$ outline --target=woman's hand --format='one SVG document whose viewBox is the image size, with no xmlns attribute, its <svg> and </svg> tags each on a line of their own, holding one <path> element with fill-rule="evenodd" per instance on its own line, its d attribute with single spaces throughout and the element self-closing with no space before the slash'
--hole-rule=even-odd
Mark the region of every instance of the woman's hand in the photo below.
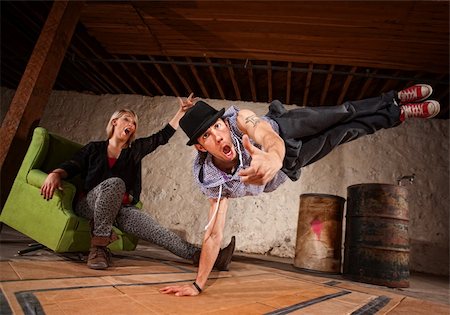
<svg viewBox="0 0 450 315">
<path fill-rule="evenodd" d="M 193 284 L 186 284 L 188 285 L 176 286 L 168 286 L 161 289 L 159 291 L 164 294 L 173 294 L 176 296 L 194 296 L 199 295 L 199 291 L 195 288 Z"/>
<path fill-rule="evenodd" d="M 197 100 L 197 98 L 193 98 L 194 93 L 191 93 L 186 99 L 178 98 L 180 106 L 177 112 L 173 118 L 169 121 L 169 123 L 175 130 L 178 128 L 180 119 L 183 117 L 187 110 L 193 106 Z"/>
<path fill-rule="evenodd" d="M 178 99 L 180 103 L 180 111 L 182 111 L 184 113 L 190 108 L 194 105 L 198 98 L 193 98 L 194 94 L 195 93 L 191 93 L 186 99 L 183 99 L 179 97 Z"/>
<path fill-rule="evenodd" d="M 54 192 L 56 189 L 63 190 L 61 183 L 61 177 L 60 173 L 54 172 L 50 173 L 49 173 L 42 186 L 40 192 L 44 199 L 48 200 L 52 199 Z"/>
</svg>

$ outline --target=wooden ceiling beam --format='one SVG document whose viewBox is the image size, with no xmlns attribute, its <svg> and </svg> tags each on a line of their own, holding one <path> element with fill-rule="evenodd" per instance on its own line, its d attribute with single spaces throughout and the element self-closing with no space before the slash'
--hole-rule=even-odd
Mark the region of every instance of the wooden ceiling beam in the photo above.
<svg viewBox="0 0 450 315">
<path fill-rule="evenodd" d="M 74 64 L 67 60 L 66 61 L 66 67 L 70 67 L 69 73 L 73 73 L 75 72 L 80 73 L 84 80 L 82 80 L 77 76 L 74 78 L 78 81 L 80 86 L 85 86 L 86 82 L 86 78 L 89 82 L 89 85 L 95 86 L 98 92 L 105 94 L 113 91 L 109 86 L 105 84 L 104 80 L 103 80 L 98 77 L 99 73 L 95 72 L 84 63 L 78 63 Z M 74 56 L 75 54 L 73 45 L 69 48 L 71 51 L 66 52 L 66 60 L 68 55 Z M 65 69 L 60 69 L 63 70 Z"/>
<path fill-rule="evenodd" d="M 5 25 L 1 27 L 4 28 L 11 28 L 15 29 L 21 36 L 24 36 L 20 38 L 23 39 L 27 39 L 25 40 L 29 43 L 33 43 L 35 40 L 30 33 L 26 32 L 26 30 L 22 30 L 17 24 L 11 22 L 9 19 L 4 19 L 2 16 L 2 24 L 5 23 Z M 30 29 L 33 30 L 33 28 Z"/>
<path fill-rule="evenodd" d="M 292 62 L 288 62 L 287 76 L 286 91 L 286 104 L 290 105 L 291 86 L 292 68 Z"/>
<path fill-rule="evenodd" d="M 167 56 L 168 61 L 169 61 L 172 68 L 182 83 L 186 90 L 186 97 L 190 95 L 193 91 L 186 79 L 184 78 L 176 64 L 174 64 L 174 60 L 171 57 Z"/>
<path fill-rule="evenodd" d="M 307 106 L 308 96 L 309 94 L 311 81 L 313 68 L 313 63 L 309 63 L 309 65 L 306 82 L 303 98 L 303 106 Z"/>
<path fill-rule="evenodd" d="M 199 85 L 203 95 L 206 98 L 210 98 L 209 94 L 203 81 L 200 77 L 196 68 L 193 64 L 192 61 L 192 59 L 188 57 L 186 57 L 186 59 L 189 64 L 189 66 L 198 84 Z"/>
<path fill-rule="evenodd" d="M 83 45 L 94 57 L 98 59 L 103 66 L 108 70 L 110 74 L 118 80 L 127 88 L 132 91 L 133 90 L 125 80 L 119 75 L 117 75 L 116 71 L 106 62 L 102 61 L 102 58 L 81 36 L 77 36 L 77 40 L 79 40 Z M 123 93 L 122 89 L 119 88 L 119 93 Z M 117 87 L 118 86 L 114 84 L 114 86 L 116 86 Z M 111 82 L 111 80 L 108 81 Z"/>
<path fill-rule="evenodd" d="M 7 112 L 1 126 L 0 155 L 0 167 L 3 171 L 3 164 L 9 152 L 14 139 L 17 138 L 23 145 L 29 141 L 28 136 L 33 125 L 40 120 L 50 95 L 64 57 L 66 51 L 79 18 L 84 2 L 57 1 L 53 3 L 51 10 L 48 16 L 21 80 Z M 24 145 L 20 152 L 14 152 L 15 160 L 22 160 L 26 150 L 27 145 Z"/>
<path fill-rule="evenodd" d="M 255 83 L 254 76 L 253 72 L 252 65 L 251 61 L 247 59 L 247 60 L 244 67 L 245 68 L 247 69 L 248 77 L 250 85 L 251 90 L 252 100 L 253 102 L 257 102 L 257 97 Z"/>
<path fill-rule="evenodd" d="M 79 73 L 76 69 L 72 69 L 72 68 L 66 65 L 66 67 L 60 67 L 58 78 L 55 82 L 54 86 L 53 87 L 54 90 L 69 90 L 68 87 L 70 86 L 74 86 L 73 82 L 75 81 L 77 86 L 85 86 L 86 84 L 86 79 L 83 81 L 79 79 Z M 97 86 L 93 84 L 89 88 L 94 89 L 98 92 Z M 72 70 L 68 76 L 67 72 L 69 71 L 69 67 Z"/>
<path fill-rule="evenodd" d="M 159 40 L 157 35 L 153 32 L 151 27 L 148 24 L 143 16 L 142 12 L 147 13 L 144 11 L 140 8 L 139 8 L 135 6 L 139 5 L 139 2 L 133 4 L 133 7 L 141 22 L 146 28 L 148 32 L 148 35 L 150 35 L 150 39 L 158 48 L 161 54 L 165 54 L 167 56 L 168 54 L 164 51 L 162 46 Z"/>
<path fill-rule="evenodd" d="M 165 81 L 169 86 L 172 91 L 176 97 L 180 97 L 180 94 L 169 78 L 167 77 L 161 67 L 156 61 L 154 57 L 150 56 L 148 56 L 149 59 L 154 62 L 153 64 Z"/>
<path fill-rule="evenodd" d="M 2 75 L 2 82 L 7 83 L 3 85 L 9 87 L 13 87 L 17 85 L 17 81 L 13 78 L 8 77 L 4 75 Z"/>
<path fill-rule="evenodd" d="M 236 98 L 236 99 L 240 101 L 241 100 L 241 96 L 238 84 L 237 83 L 235 76 L 235 73 L 231 62 L 228 58 L 226 61 L 228 68 L 229 73 L 232 83 L 235 92 Z"/>
<path fill-rule="evenodd" d="M 417 79 L 420 79 L 423 75 L 422 71 L 421 73 L 418 73 L 414 75 L 414 80 L 411 80 L 407 82 L 407 83 L 403 85 L 403 89 L 409 87 L 414 84 L 415 84 Z"/>
<path fill-rule="evenodd" d="M 19 8 L 15 2 L 16 1 L 11 1 L 7 3 L 13 7 L 14 7 L 14 10 L 21 15 L 23 19 L 27 21 L 28 25 L 28 26 L 23 24 L 25 23 L 20 23 L 20 27 L 15 25 L 13 26 L 22 33 L 23 35 L 29 39 L 33 37 L 32 41 L 30 42 L 34 42 L 34 35 L 30 35 L 35 33 L 38 37 L 39 35 L 39 31 L 42 27 L 31 17 L 33 16 L 37 18 L 42 22 L 43 19 L 46 20 L 40 16 L 32 9 L 31 8 L 27 11 L 25 12 L 30 12 L 30 14 L 28 14 L 24 13 L 24 11 L 22 7 Z M 8 19 L 3 19 L 2 22 L 3 24 L 3 21 Z M 23 31 L 21 28 L 25 28 Z M 24 3 L 27 5 L 29 4 Z"/>
<path fill-rule="evenodd" d="M 398 82 L 398 80 L 394 79 L 387 79 L 380 91 L 382 93 L 392 90 L 394 87 Z M 400 71 L 396 71 L 393 75 L 393 77 L 397 77 L 400 75 Z"/>
<path fill-rule="evenodd" d="M 164 95 L 164 92 L 159 85 L 152 77 L 152 76 L 147 74 L 147 72 L 142 63 L 138 62 L 136 63 L 139 69 L 146 79 L 151 82 L 151 83 L 156 89 L 160 95 Z M 133 60 L 137 60 L 134 56 L 130 56 Z"/>
<path fill-rule="evenodd" d="M 84 55 L 84 53 L 80 51 L 77 47 L 73 46 L 73 50 L 77 56 L 78 56 L 82 59 L 84 59 L 84 63 L 88 65 L 94 70 L 94 73 L 98 73 L 102 78 L 104 81 L 108 83 L 110 88 L 111 87 L 114 91 L 113 92 L 118 94 L 122 93 L 122 89 L 117 86 L 112 80 L 110 80 L 109 76 L 108 76 L 103 73 L 105 72 L 100 69 Z"/>
<path fill-rule="evenodd" d="M 9 62 L 2 62 L 1 66 L 3 69 L 3 67 L 7 68 L 9 73 L 13 73 L 17 80 L 18 81 L 20 81 L 21 76 L 22 78 L 23 73 L 17 70 L 17 68 Z"/>
<path fill-rule="evenodd" d="M 332 78 L 335 65 L 331 65 L 328 71 L 328 72 L 324 85 L 321 96 L 320 101 L 320 106 L 323 106 L 327 95 L 330 83 Z"/>
<path fill-rule="evenodd" d="M 357 98 L 357 100 L 363 99 L 364 98 L 366 94 L 368 89 L 372 83 L 373 81 L 373 77 L 371 76 L 369 76 L 365 82 Z M 376 69 L 370 74 L 374 75 L 376 74 L 378 70 Z"/>
<path fill-rule="evenodd" d="M 17 85 L 21 78 L 22 74 L 21 72 L 17 71 L 16 67 L 8 62 L 2 62 L 1 65 L 1 78 L 2 82 L 3 80 L 7 81 L 8 84 L 12 84 L 10 85 L 13 86 Z"/>
<path fill-rule="evenodd" d="M 128 78 L 124 77 L 124 74 L 128 74 L 127 70 L 122 74 L 118 74 L 116 70 L 104 57 L 111 59 L 112 55 L 107 52 L 97 40 L 96 38 L 92 38 L 84 26 L 80 24 L 74 38 L 77 42 L 77 48 L 81 53 L 81 48 L 79 44 L 83 47 L 83 55 L 87 55 L 95 57 L 95 62 L 99 62 L 103 67 L 105 67 L 110 74 L 127 89 L 133 93 L 136 93 L 134 88 L 128 83 Z M 108 79 L 108 83 L 112 84 L 119 93 L 124 93 L 125 91 L 115 83 Z M 122 64 L 117 66 L 123 69 L 126 69 Z M 101 71 L 101 72 L 105 78 L 105 72 Z M 133 77 L 130 79 L 134 80 Z"/>
<path fill-rule="evenodd" d="M 267 61 L 267 69 L 268 91 L 268 102 L 272 102 L 273 98 L 272 92 L 273 94 L 272 79 L 272 66 L 271 61 Z"/>
<path fill-rule="evenodd" d="M 353 78 L 355 71 L 356 73 L 357 67 L 355 66 L 350 70 L 351 74 L 347 76 L 346 80 L 345 81 L 340 94 L 336 105 L 339 105 L 343 103 L 344 98 L 347 93 L 349 87 Z"/>
<path fill-rule="evenodd" d="M 127 64 L 120 62 L 119 63 L 119 64 L 122 68 L 133 80 L 148 96 L 153 96 L 153 95 L 141 81 L 139 78 L 137 78 L 129 68 Z M 140 94 L 136 92 L 132 86 L 128 84 L 127 87 L 134 94 Z M 118 59 L 119 59 L 116 55 L 112 55 L 113 58 Z"/>
<path fill-rule="evenodd" d="M 214 67 L 212 65 L 211 61 L 209 57 L 206 57 L 206 60 L 209 65 L 208 67 L 211 74 L 218 90 L 220 95 L 222 99 L 225 99 L 225 96 L 222 88 L 219 81 L 218 80 L 215 71 Z"/>
<path fill-rule="evenodd" d="M 53 87 L 53 90 L 67 90 L 67 85 L 62 82 L 63 81 L 65 80 L 58 80 L 60 81 L 56 81 Z"/>
</svg>

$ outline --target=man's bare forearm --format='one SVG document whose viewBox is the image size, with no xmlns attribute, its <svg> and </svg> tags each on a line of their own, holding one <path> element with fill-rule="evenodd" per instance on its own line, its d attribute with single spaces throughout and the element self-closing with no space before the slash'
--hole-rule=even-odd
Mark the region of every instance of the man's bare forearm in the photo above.
<svg viewBox="0 0 450 315">
<path fill-rule="evenodd" d="M 202 246 L 199 268 L 196 279 L 197 284 L 203 289 L 205 286 L 219 253 L 222 240 L 226 214 L 228 205 L 228 201 L 225 197 L 224 199 L 218 200 L 219 204 L 219 208 L 214 218 L 214 214 L 217 204 L 214 199 L 210 199 L 209 219 L 213 218 L 212 224 L 208 229 L 205 234 Z"/>
<path fill-rule="evenodd" d="M 281 161 L 283 161 L 285 153 L 285 148 L 283 139 L 273 130 L 269 123 L 263 120 L 256 116 L 252 111 L 248 110 L 240 110 L 238 118 L 238 126 L 244 133 L 249 135 L 249 137 L 262 146 L 265 152 L 275 155 Z"/>
<path fill-rule="evenodd" d="M 212 270 L 220 249 L 221 239 L 216 238 L 209 236 L 202 244 L 202 250 L 200 260 L 199 267 L 196 279 L 196 282 L 202 289 L 205 288 L 208 278 Z"/>
<path fill-rule="evenodd" d="M 264 151 L 271 154 L 275 154 L 279 159 L 282 162 L 284 158 L 285 154 L 285 147 L 284 142 L 281 137 L 272 130 L 272 132 L 263 132 L 261 143 L 262 146 Z"/>
</svg>

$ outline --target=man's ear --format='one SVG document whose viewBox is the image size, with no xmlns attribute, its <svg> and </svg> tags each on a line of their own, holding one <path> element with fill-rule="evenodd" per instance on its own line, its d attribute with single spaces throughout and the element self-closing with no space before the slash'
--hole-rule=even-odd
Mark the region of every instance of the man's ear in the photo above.
<svg viewBox="0 0 450 315">
<path fill-rule="evenodd" d="M 203 152 L 207 152 L 207 150 L 200 144 L 194 144 L 195 148 L 199 151 Z"/>
</svg>

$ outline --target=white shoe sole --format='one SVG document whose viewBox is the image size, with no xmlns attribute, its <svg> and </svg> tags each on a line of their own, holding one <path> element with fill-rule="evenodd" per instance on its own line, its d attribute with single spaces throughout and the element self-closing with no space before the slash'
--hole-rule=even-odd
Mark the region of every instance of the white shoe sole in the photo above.
<svg viewBox="0 0 450 315">
<path fill-rule="evenodd" d="M 429 100 L 428 108 L 428 112 L 430 115 L 430 116 L 426 118 L 428 119 L 432 118 L 439 114 L 440 110 L 440 103 L 437 101 L 433 100 Z"/>
</svg>

